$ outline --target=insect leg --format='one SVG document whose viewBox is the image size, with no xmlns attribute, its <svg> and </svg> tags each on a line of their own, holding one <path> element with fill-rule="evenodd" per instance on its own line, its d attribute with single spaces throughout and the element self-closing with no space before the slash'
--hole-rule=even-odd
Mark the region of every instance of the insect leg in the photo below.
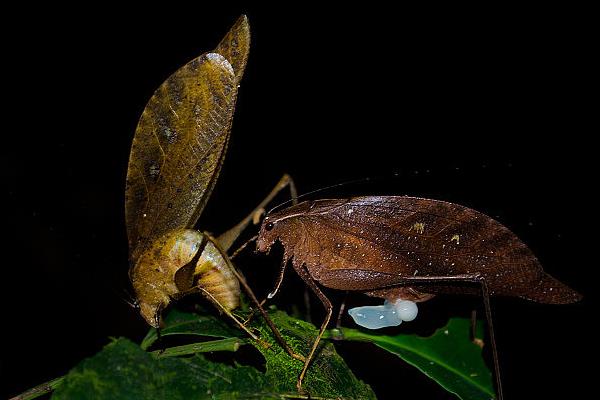
<svg viewBox="0 0 600 400">
<path fill-rule="evenodd" d="M 279 275 L 275 286 L 274 290 L 270 292 L 267 296 L 267 299 L 272 299 L 277 293 L 278 292 L 283 281 L 284 276 L 287 265 L 287 260 L 284 259 L 282 262 Z"/>
<path fill-rule="evenodd" d="M 245 242 L 233 252 L 232 253 L 230 257 L 231 260 L 235 259 L 249 244 L 257 240 L 258 236 L 259 235 L 254 235 L 253 237 L 249 239 Z"/>
<path fill-rule="evenodd" d="M 258 219 L 263 212 L 267 204 L 272 201 L 277 194 L 286 187 L 289 187 L 291 196 L 294 204 L 296 203 L 297 193 L 293 179 L 288 174 L 284 174 L 280 180 L 276 185 L 260 204 L 241 221 L 236 225 L 220 235 L 217 240 L 225 251 L 228 251 L 241 233 L 249 224 L 252 220 L 255 224 L 259 223 Z"/>
<path fill-rule="evenodd" d="M 467 282 L 478 283 L 481 287 L 490 341 L 492 346 L 492 354 L 498 394 L 498 399 L 503 400 L 503 395 L 500 371 L 497 351 L 494 332 L 488 287 L 485 278 L 479 274 L 463 274 L 465 275 L 444 276 L 402 277 L 403 284 L 411 284 L 411 285 L 420 283 L 429 284 L 435 284 L 453 282 Z"/>
<path fill-rule="evenodd" d="M 284 260 L 282 263 L 280 271 L 274 290 L 269 293 L 266 298 L 259 302 L 255 302 L 259 309 L 265 304 L 265 302 L 269 299 L 273 298 L 278 292 L 283 280 L 285 271 L 288 263 Z M 245 323 L 246 324 L 253 318 L 254 312 L 248 316 L 248 318 Z M 241 275 L 238 270 L 236 272 Z M 253 293 L 251 297 L 255 295 Z"/>
<path fill-rule="evenodd" d="M 257 301 L 255 302 L 262 314 L 262 307 L 268 299 L 272 299 L 277 293 L 283 281 L 284 276 L 287 265 L 287 263 L 284 259 L 281 264 L 280 273 L 276 282 L 275 287 L 272 291 L 268 293 L 267 298 L 266 298 L 259 302 Z M 255 312 L 253 311 L 248 317 L 244 324 L 247 325 L 251 320 L 254 316 Z M 236 273 L 241 274 L 238 270 Z M 255 295 L 252 293 L 251 297 Z M 307 293 L 305 290 L 305 296 Z M 250 289 L 249 287 L 248 285 L 248 289 Z"/>
<path fill-rule="evenodd" d="M 296 269 L 299 275 L 312 290 L 322 302 L 326 310 L 326 317 L 322 324 L 317 337 L 315 340 L 303 367 L 302 371 L 298 378 L 297 385 L 297 389 L 301 391 L 302 382 L 323 334 L 331 318 L 333 307 L 330 301 L 319 288 L 304 266 Z"/>
<path fill-rule="evenodd" d="M 292 357 L 302 361 L 304 361 L 304 357 L 301 355 L 294 352 L 283 338 L 278 330 L 268 315 L 264 310 L 250 287 L 247 283 L 242 273 L 238 271 L 236 267 L 232 263 L 230 258 L 226 256 L 225 252 L 217 241 L 208 234 L 205 233 L 205 238 L 212 243 L 221 254 L 228 267 L 229 271 L 231 271 L 237 280 L 242 286 L 251 299 L 257 306 L 278 341 L 281 345 Z M 250 318 L 246 322 L 242 323 L 210 293 L 200 286 L 197 286 L 201 291 L 231 318 L 245 331 L 250 334 L 253 339 L 258 340 L 260 344 L 267 345 L 262 341 L 257 339 L 256 335 L 252 334 L 246 326 Z"/>
<path fill-rule="evenodd" d="M 244 331 L 254 340 L 255 340 L 268 349 L 269 345 L 263 341 L 239 321 L 236 317 L 213 296 L 210 292 L 205 289 L 201 287 L 196 288 L 201 291 L 203 295 L 209 299 L 213 304 L 229 317 Z"/>
<path fill-rule="evenodd" d="M 477 337 L 477 331 L 476 333 L 477 323 L 477 312 L 474 308 L 471 313 L 471 332 L 470 330 L 471 337 L 471 341 L 475 344 L 481 348 L 483 348 L 484 344 L 484 341 L 480 338 Z"/>
<path fill-rule="evenodd" d="M 346 291 L 344 297 L 344 298 L 340 306 L 338 314 L 336 321 L 336 328 L 338 328 L 338 330 L 341 326 L 341 320 L 346 307 L 346 302 L 348 295 L 348 291 Z"/>
<path fill-rule="evenodd" d="M 305 362 L 305 357 L 299 354 L 294 352 L 282 336 L 278 329 L 272 321 L 258 300 L 250 287 L 247 283 L 244 277 L 233 267 L 233 272 L 248 295 L 258 308 L 266 322 L 269 326 L 279 344 L 283 347 L 290 356 L 301 361 Z M 246 331 L 245 325 L 246 324 L 242 324 Z"/>
<path fill-rule="evenodd" d="M 491 310 L 488 287 L 486 282 L 484 278 L 480 276 L 479 280 L 482 290 L 484 305 L 488 327 L 491 345 L 492 345 L 492 352 L 495 372 L 497 384 L 498 395 L 498 399 L 502 400 L 503 396 L 501 380 L 498 356 L 497 351 L 496 343 L 494 335 L 494 330 Z"/>
</svg>

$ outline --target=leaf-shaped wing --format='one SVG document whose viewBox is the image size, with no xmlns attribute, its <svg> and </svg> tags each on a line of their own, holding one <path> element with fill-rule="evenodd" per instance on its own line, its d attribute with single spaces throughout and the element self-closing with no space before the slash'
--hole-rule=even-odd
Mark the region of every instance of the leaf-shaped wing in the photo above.
<svg viewBox="0 0 600 400">
<path fill-rule="evenodd" d="M 170 230 L 194 225 L 207 201 L 216 181 L 227 145 L 237 91 L 237 82 L 233 68 L 223 56 L 215 53 L 209 53 L 196 58 L 169 77 L 157 90 L 149 101 L 139 121 L 131 149 L 126 186 L 126 219 L 131 260 L 134 262 L 148 244 Z"/>
<path fill-rule="evenodd" d="M 470 208 L 438 200 L 393 196 L 368 196 L 342 200 L 323 200 L 300 204 L 272 215 L 268 218 L 276 224 L 283 222 L 290 227 L 280 237 L 290 256 L 294 257 L 296 265 L 305 263 L 313 277 L 326 286 L 339 289 L 364 290 L 378 289 L 407 277 L 422 276 L 428 277 L 461 275 L 478 273 L 485 277 L 492 294 L 516 296 L 543 302 L 572 302 L 580 298 L 577 293 L 545 273 L 531 250 L 506 227 L 489 217 Z M 464 293 L 477 292 L 477 288 L 449 287 L 436 286 L 425 291 L 430 293 L 453 292 Z"/>
<path fill-rule="evenodd" d="M 227 59 L 234 69 L 237 83 L 241 80 L 248 58 L 250 47 L 250 27 L 246 16 L 242 15 L 222 40 L 214 51 L 216 53 L 220 54 Z"/>
</svg>

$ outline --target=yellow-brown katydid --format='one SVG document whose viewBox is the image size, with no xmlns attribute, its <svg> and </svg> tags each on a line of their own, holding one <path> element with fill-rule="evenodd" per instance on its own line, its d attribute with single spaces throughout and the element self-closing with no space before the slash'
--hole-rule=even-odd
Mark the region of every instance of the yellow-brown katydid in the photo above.
<svg viewBox="0 0 600 400">
<path fill-rule="evenodd" d="M 152 327 L 160 328 L 161 311 L 173 300 L 195 291 L 199 291 L 231 318 L 254 339 L 259 339 L 230 312 L 239 305 L 240 281 L 252 298 L 256 298 L 233 266 L 227 252 L 242 231 L 265 207 L 281 189 L 289 187 L 293 198 L 297 195 L 290 176 L 285 175 L 267 197 L 240 223 L 216 238 L 193 229 L 214 187 L 226 152 L 239 84 L 247 61 L 250 43 L 250 31 L 247 18 L 242 15 L 214 51 L 203 54 L 176 71 L 154 93 L 141 115 L 132 144 L 126 184 L 126 220 L 129 244 L 130 276 L 141 315 Z M 287 346 L 270 320 L 266 319 L 283 346 L 294 358 L 303 359 Z"/>
</svg>

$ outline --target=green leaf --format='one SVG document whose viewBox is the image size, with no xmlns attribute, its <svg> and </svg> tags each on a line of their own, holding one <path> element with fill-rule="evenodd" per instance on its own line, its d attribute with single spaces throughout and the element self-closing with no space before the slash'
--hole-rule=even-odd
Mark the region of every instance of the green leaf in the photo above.
<svg viewBox="0 0 600 400">
<path fill-rule="evenodd" d="M 168 314 L 164 320 L 164 328 L 161 329 L 161 336 L 182 335 L 193 335 L 226 338 L 243 336 L 242 332 L 227 325 L 223 320 L 215 318 L 209 315 L 203 315 L 192 313 L 183 312 L 173 308 Z M 158 338 L 156 329 L 151 329 L 143 340 L 141 344 L 142 349 L 148 349 Z"/>
<path fill-rule="evenodd" d="M 267 378 L 253 367 L 241 366 L 230 366 L 225 364 L 210 362 L 200 355 L 196 355 L 190 358 L 157 358 L 144 351 L 137 345 L 122 337 L 106 346 L 100 353 L 82 362 L 68 374 L 52 396 L 52 400 L 69 399 L 149 399 L 200 399 L 273 399 L 282 398 L 279 394 L 271 392 Z"/>
<path fill-rule="evenodd" d="M 293 359 L 280 347 L 276 344 L 271 332 L 262 319 L 256 317 L 251 326 L 261 332 L 262 339 L 272 344 L 268 349 L 253 341 L 232 336 L 223 339 L 174 347 L 150 353 L 126 339 L 121 338 L 108 345 L 98 354 L 82 362 L 69 373 L 54 394 L 53 399 L 158 399 L 274 399 L 297 398 L 330 399 L 376 399 L 370 387 L 357 379 L 330 343 L 325 342 L 309 370 L 303 388 L 308 392 L 300 395 L 296 389 L 296 381 L 303 364 Z M 225 331 L 219 329 L 221 321 L 212 316 L 189 314 L 174 310 L 165 320 L 165 331 L 175 334 L 206 336 L 225 335 Z M 238 345 L 252 343 L 266 359 L 266 373 L 250 366 L 231 365 L 210 361 L 198 354 L 188 357 L 174 357 L 194 351 L 236 350 Z M 313 325 L 290 317 L 284 312 L 271 312 L 271 316 L 295 351 L 306 355 L 318 331 Z"/>
<path fill-rule="evenodd" d="M 470 338 L 470 320 L 462 318 L 451 318 L 446 327 L 439 329 L 430 337 L 421 337 L 414 335 L 401 334 L 394 336 L 379 335 L 353 329 L 342 329 L 343 340 L 369 341 L 386 350 L 395 354 L 437 382 L 448 391 L 454 393 L 462 400 L 479 400 L 495 398 L 491 373 L 484 363 L 481 353 L 481 348 L 473 343 Z M 483 329 L 478 323 L 478 336 L 481 337 Z"/>
<path fill-rule="evenodd" d="M 337 353 L 333 345 L 326 341 L 322 341 L 313 361 L 308 370 L 302 388 L 312 397 L 355 399 L 376 399 L 375 395 L 369 386 L 356 378 L 345 362 Z M 254 321 L 253 326 L 261 332 L 261 338 L 272 345 L 268 350 L 254 342 L 250 342 L 262 353 L 266 360 L 266 376 L 278 391 L 296 392 L 296 380 L 303 367 L 303 363 L 290 357 L 277 343 L 271 331 L 261 318 Z M 291 317 L 281 311 L 269 311 L 270 316 L 284 338 L 294 351 L 306 356 L 311 348 L 318 331 L 312 324 Z"/>
</svg>

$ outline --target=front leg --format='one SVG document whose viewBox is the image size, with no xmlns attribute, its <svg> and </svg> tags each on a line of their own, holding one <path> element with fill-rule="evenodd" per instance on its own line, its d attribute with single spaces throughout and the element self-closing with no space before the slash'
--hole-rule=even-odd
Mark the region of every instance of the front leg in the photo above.
<svg viewBox="0 0 600 400">
<path fill-rule="evenodd" d="M 233 267 L 233 272 L 240 283 L 248 295 L 255 304 L 273 333 L 275 337 L 278 342 L 291 357 L 303 362 L 305 361 L 305 357 L 293 351 L 293 350 L 286 341 L 281 334 L 278 329 L 273 322 L 262 306 L 262 303 L 259 302 L 254 293 L 247 283 L 244 277 Z M 249 322 L 249 318 L 247 321 L 242 324 L 245 329 L 245 325 Z"/>
<path fill-rule="evenodd" d="M 268 299 L 272 299 L 278 292 L 283 281 L 284 276 L 287 264 L 287 262 L 283 260 L 281 267 L 279 275 L 273 291 L 268 294 L 266 299 L 264 299 L 260 302 L 256 301 L 256 305 L 259 309 L 262 308 Z M 246 325 L 251 321 L 254 316 L 255 312 L 253 310 L 244 323 Z"/>
</svg>

